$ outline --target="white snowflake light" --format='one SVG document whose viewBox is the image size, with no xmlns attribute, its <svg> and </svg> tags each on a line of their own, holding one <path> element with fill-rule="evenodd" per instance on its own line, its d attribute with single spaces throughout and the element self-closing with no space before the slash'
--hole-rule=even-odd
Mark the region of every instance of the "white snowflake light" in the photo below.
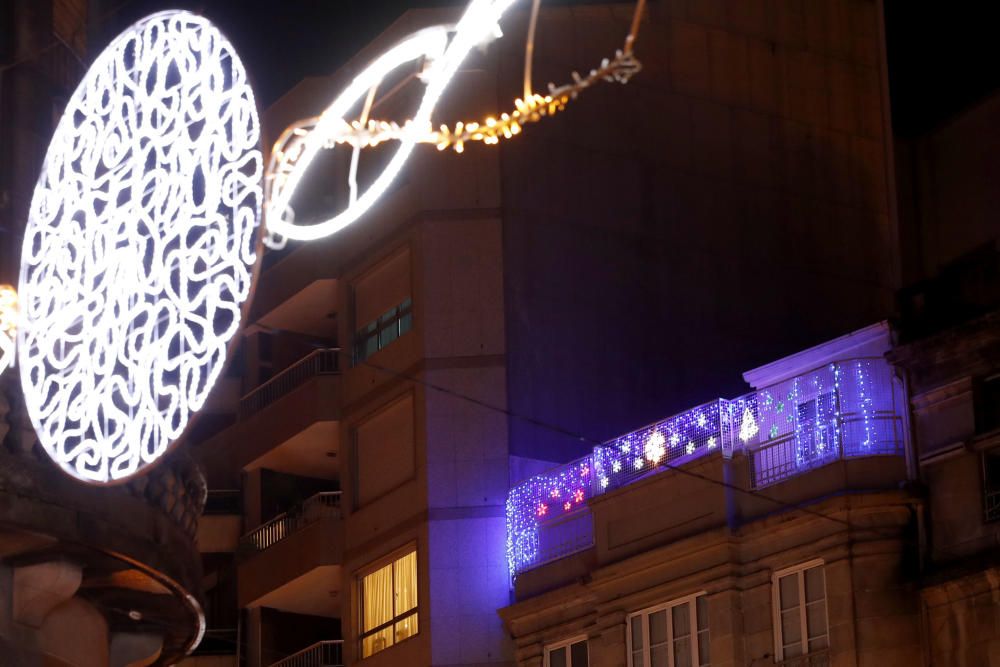
<svg viewBox="0 0 1000 667">
<path fill-rule="evenodd" d="M 657 463 L 666 455 L 665 444 L 665 438 L 661 432 L 655 431 L 647 440 L 644 450 L 645 457 L 652 463 Z"/>
<path fill-rule="evenodd" d="M 33 197 L 23 245 L 19 291 L 22 317 L 18 332 L 18 360 L 28 412 L 43 448 L 64 471 L 90 483 L 122 481 L 158 460 L 185 430 L 193 413 L 201 408 L 223 367 L 229 342 L 238 328 L 255 272 L 262 196 L 262 160 L 257 109 L 244 67 L 227 39 L 209 21 L 187 12 L 169 11 L 147 17 L 120 34 L 96 60 L 72 96 L 52 140 Z"/>
</svg>

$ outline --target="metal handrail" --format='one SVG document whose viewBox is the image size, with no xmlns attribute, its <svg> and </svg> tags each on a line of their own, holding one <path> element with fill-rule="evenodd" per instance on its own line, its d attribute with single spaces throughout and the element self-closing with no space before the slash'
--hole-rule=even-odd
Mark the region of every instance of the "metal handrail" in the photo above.
<svg viewBox="0 0 1000 667">
<path fill-rule="evenodd" d="M 250 392 L 240 399 L 239 410 L 240 419 L 244 419 L 256 413 L 303 384 L 314 376 L 339 374 L 339 364 L 340 348 L 327 348 L 314 351 L 280 372 Z"/>
<path fill-rule="evenodd" d="M 251 553 L 263 551 L 284 539 L 298 530 L 324 518 L 338 518 L 340 514 L 340 506 L 341 492 L 320 492 L 304 501 L 299 507 L 288 512 L 280 514 L 249 532 L 240 539 L 240 550 L 246 553 Z"/>
<path fill-rule="evenodd" d="M 270 667 L 343 667 L 343 661 L 342 640 L 328 640 L 318 642 L 298 652 L 271 664 Z"/>
</svg>

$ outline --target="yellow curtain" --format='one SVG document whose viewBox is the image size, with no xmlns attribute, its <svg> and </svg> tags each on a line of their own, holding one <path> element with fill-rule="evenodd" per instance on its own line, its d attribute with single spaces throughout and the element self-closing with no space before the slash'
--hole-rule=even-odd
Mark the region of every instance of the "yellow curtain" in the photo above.
<svg viewBox="0 0 1000 667">
<path fill-rule="evenodd" d="M 389 564 L 364 577 L 362 581 L 363 609 L 363 632 L 368 632 L 381 625 L 390 622 L 393 618 L 393 564 Z M 385 648 L 393 643 L 392 630 L 388 628 L 379 632 L 364 638 L 362 647 L 363 657 L 367 657 Z"/>
<path fill-rule="evenodd" d="M 418 603 L 418 589 L 416 552 L 413 551 L 398 559 L 393 563 L 395 591 L 395 617 L 398 617 L 416 608 Z M 413 614 L 395 623 L 395 641 L 399 641 L 417 633 L 417 614 Z"/>
</svg>

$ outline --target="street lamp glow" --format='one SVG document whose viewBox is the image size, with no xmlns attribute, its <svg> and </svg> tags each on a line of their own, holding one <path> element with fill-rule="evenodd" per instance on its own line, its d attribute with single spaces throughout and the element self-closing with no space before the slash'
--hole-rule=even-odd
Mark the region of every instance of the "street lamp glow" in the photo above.
<svg viewBox="0 0 1000 667">
<path fill-rule="evenodd" d="M 208 20 L 184 11 L 154 13 L 124 31 L 100 54 L 72 96 L 54 134 L 33 196 L 22 251 L 19 291 L 22 316 L 18 328 L 18 360 L 27 409 L 43 449 L 67 473 L 94 484 L 125 480 L 158 460 L 183 433 L 192 414 L 201 407 L 225 364 L 228 344 L 238 328 L 255 273 L 262 199 L 262 162 L 258 113 L 245 70 L 229 41 Z"/>
</svg>

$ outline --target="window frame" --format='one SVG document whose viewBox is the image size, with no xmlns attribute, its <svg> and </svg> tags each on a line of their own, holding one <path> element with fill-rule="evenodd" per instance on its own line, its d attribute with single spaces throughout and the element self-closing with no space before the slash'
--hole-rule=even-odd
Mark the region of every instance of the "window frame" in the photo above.
<svg viewBox="0 0 1000 667">
<path fill-rule="evenodd" d="M 808 621 L 807 608 L 805 598 L 805 572 L 810 569 L 820 567 L 823 578 L 823 602 L 825 618 L 827 644 L 826 651 L 830 646 L 830 622 L 825 568 L 826 564 L 825 560 L 821 558 L 817 558 L 792 566 L 774 571 L 771 578 L 772 620 L 775 662 L 785 661 L 781 620 L 780 579 L 792 575 L 796 575 L 798 579 L 800 635 L 804 650 L 798 657 L 810 656 L 809 646 Z"/>
<path fill-rule="evenodd" d="M 416 542 L 410 542 L 360 569 L 355 572 L 355 588 L 357 592 L 357 648 L 359 659 L 363 660 L 383 652 L 420 634 L 420 626 L 419 615 L 421 595 L 420 590 L 421 579 L 419 550 Z M 364 605 L 365 589 L 364 578 L 387 566 L 391 567 L 393 579 L 393 617 L 388 621 L 368 631 L 364 631 Z M 410 554 L 414 554 L 416 565 L 417 604 L 411 609 L 396 616 L 395 603 L 395 571 L 392 566 L 399 560 Z M 364 640 L 368 637 L 394 627 L 397 622 L 417 616 L 417 630 L 398 643 L 393 636 L 393 643 L 380 650 L 375 651 L 368 656 L 364 656 Z"/>
<path fill-rule="evenodd" d="M 1000 373 L 993 373 L 973 380 L 973 394 L 974 428 L 976 435 L 980 436 L 990 434 L 1000 430 L 1000 413 L 994 413 L 993 403 L 989 399 L 992 393 L 1000 383 Z"/>
<path fill-rule="evenodd" d="M 414 312 L 412 295 L 381 315 L 375 320 L 356 328 L 353 336 L 352 359 L 354 366 L 363 363 L 413 329 Z M 395 333 L 393 338 L 383 343 L 383 333 L 394 329 Z M 375 342 L 375 349 L 367 353 L 367 344 L 372 338 Z M 409 317 L 407 329 L 402 330 L 402 321 Z"/>
<path fill-rule="evenodd" d="M 1000 500 L 998 496 L 1000 492 L 1000 480 L 991 480 L 990 469 L 990 459 L 1000 459 L 1000 446 L 983 450 L 980 454 L 981 461 L 982 499 L 983 522 L 987 524 L 1000 522 Z M 991 485 L 991 481 L 997 483 Z"/>
<path fill-rule="evenodd" d="M 569 648 L 578 643 L 583 642 L 587 645 L 587 663 L 589 667 L 590 662 L 589 637 L 585 634 L 581 634 L 555 643 L 545 645 L 543 649 L 543 667 L 550 667 L 550 653 L 561 648 Z M 567 656 L 571 659 L 571 653 L 568 653 Z M 569 667 L 573 667 L 570 663 Z"/>
<path fill-rule="evenodd" d="M 693 667 L 700 667 L 700 658 L 698 645 L 697 602 L 699 598 L 705 597 L 706 606 L 708 604 L 707 591 L 703 590 L 673 599 L 668 602 L 645 608 L 627 614 L 625 622 L 627 653 L 627 667 L 634 667 L 631 625 L 633 617 L 642 616 L 643 649 L 644 653 L 643 667 L 650 667 L 651 662 L 650 649 L 650 634 L 648 616 L 661 611 L 668 611 L 686 603 L 691 603 L 689 610 L 691 617 L 691 655 Z M 672 614 L 667 613 L 667 641 L 670 648 L 668 652 L 668 661 L 670 667 L 674 667 L 673 640 L 673 621 Z M 711 640 L 711 632 L 710 623 L 706 620 L 705 630 L 709 635 L 709 644 Z M 709 667 L 711 663 L 711 657 L 709 657 Z"/>
</svg>

